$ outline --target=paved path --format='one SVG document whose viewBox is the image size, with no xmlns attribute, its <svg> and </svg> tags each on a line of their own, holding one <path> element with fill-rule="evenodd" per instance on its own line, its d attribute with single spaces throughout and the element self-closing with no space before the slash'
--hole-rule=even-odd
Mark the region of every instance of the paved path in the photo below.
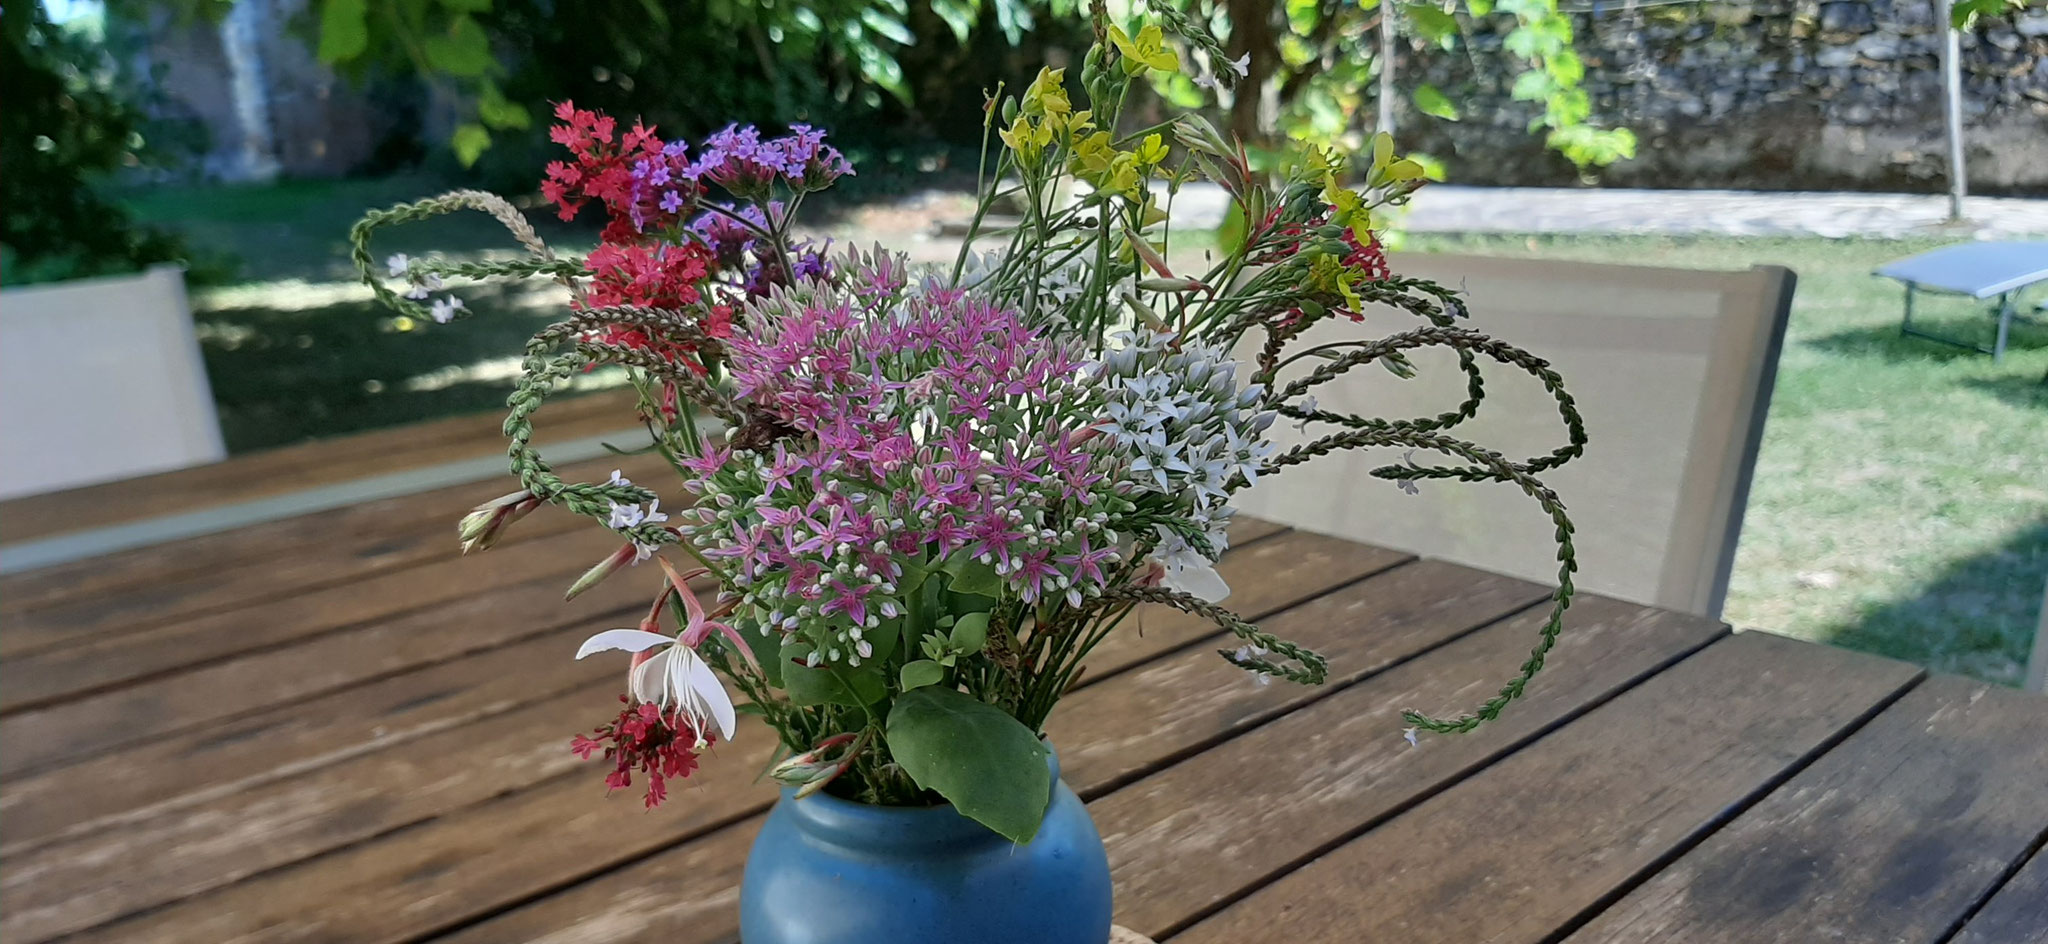
<svg viewBox="0 0 2048 944">
<path fill-rule="evenodd" d="M 1938 195 L 1831 192 L 1785 192 L 1563 188 L 1492 188 L 1434 184 L 1417 193 L 1401 226 L 1411 232 L 1508 233 L 1605 233 L 1896 238 L 1927 235 L 1985 239 L 2006 239 L 2048 234 L 2048 199 L 1972 197 L 1966 200 L 1966 225 L 1946 226 L 1947 197 Z M 1177 227 L 1210 228 L 1221 220 L 1227 197 L 1214 186 L 1189 185 L 1174 198 L 1173 211 Z"/>
<path fill-rule="evenodd" d="M 1938 195 L 1830 192 L 1676 191 L 1618 189 L 1492 188 L 1432 185 L 1417 194 L 1405 226 L 1412 232 L 1609 233 L 1698 234 L 1745 236 L 1897 237 L 1947 234 L 1957 238 L 2002 239 L 2048 234 L 2048 199 L 1966 197 L 1964 226 L 1946 226 L 1947 197 Z"/>
</svg>

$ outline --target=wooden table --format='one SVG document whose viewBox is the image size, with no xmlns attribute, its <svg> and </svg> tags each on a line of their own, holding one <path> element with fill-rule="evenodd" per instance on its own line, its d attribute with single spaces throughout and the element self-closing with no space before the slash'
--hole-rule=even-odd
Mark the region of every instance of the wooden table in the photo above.
<svg viewBox="0 0 2048 944">
<path fill-rule="evenodd" d="M 1331 656 L 1328 686 L 1262 685 L 1219 661 L 1211 626 L 1159 611 L 1108 645 L 1049 726 L 1071 784 L 1088 800 L 1114 860 L 1120 923 L 1172 942 L 1901 942 L 1999 944 L 2048 941 L 2048 699 L 1642 606 L 1587 597 L 1531 696 L 1480 734 L 1403 742 L 1399 708 L 1456 709 L 1475 703 L 1516 666 L 1538 623 L 1545 589 L 1515 579 L 1248 521 L 1224 566 L 1238 610 Z M 620 684 L 621 662 L 569 658 L 588 631 L 628 624 L 658 579 L 651 569 L 627 572 L 570 606 L 561 589 L 617 540 L 557 513 L 535 515 L 488 555 L 457 558 L 450 524 L 461 510 L 504 489 L 493 481 L 377 502 L 5 577 L 0 600 L 0 937 L 10 942 L 727 941 L 735 935 L 739 870 L 771 790 L 752 781 L 772 743 L 765 728 L 747 727 L 657 812 L 642 812 L 637 794 L 606 797 L 598 769 L 569 755 L 568 738 L 605 717 Z"/>
</svg>

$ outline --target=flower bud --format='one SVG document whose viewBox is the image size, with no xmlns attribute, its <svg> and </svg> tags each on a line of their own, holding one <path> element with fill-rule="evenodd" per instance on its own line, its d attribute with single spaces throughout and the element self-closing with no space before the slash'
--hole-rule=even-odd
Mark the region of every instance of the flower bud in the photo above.
<svg viewBox="0 0 2048 944">
<path fill-rule="evenodd" d="M 539 506 L 542 502 L 529 491 L 521 490 L 479 505 L 461 519 L 457 527 L 462 553 L 487 549 L 494 545 L 509 526 Z"/>
<path fill-rule="evenodd" d="M 1142 280 L 1136 283 L 1137 288 L 1149 291 L 1171 293 L 1183 293 L 1205 290 L 1209 287 L 1198 279 L 1175 277 L 1173 278 L 1154 278 Z"/>
<path fill-rule="evenodd" d="M 578 578 L 565 595 L 565 600 L 571 600 L 606 579 L 613 573 L 631 563 L 635 562 L 639 555 L 637 546 L 629 541 L 623 547 L 595 565 Z"/>
</svg>

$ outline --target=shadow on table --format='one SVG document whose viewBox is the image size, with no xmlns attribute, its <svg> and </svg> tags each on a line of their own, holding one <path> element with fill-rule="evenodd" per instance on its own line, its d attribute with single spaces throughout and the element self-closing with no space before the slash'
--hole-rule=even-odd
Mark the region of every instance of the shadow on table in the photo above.
<svg viewBox="0 0 2048 944">
<path fill-rule="evenodd" d="M 1956 562 L 1932 577 L 1915 597 L 1865 605 L 1853 620 L 1821 630 L 1820 638 L 1837 645 L 1926 665 L 1937 665 L 1980 678 L 2017 686 L 2030 650 L 2042 599 L 2044 578 L 2048 578 L 2048 514 L 2017 530 L 2001 545 Z"/>
</svg>

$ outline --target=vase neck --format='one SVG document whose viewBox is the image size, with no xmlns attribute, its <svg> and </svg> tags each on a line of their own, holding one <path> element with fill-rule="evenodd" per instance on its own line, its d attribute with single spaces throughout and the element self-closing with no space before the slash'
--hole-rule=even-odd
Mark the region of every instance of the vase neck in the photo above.
<svg viewBox="0 0 2048 944">
<path fill-rule="evenodd" d="M 952 848 L 967 848 L 990 844 L 1010 844 L 1009 840 L 960 813 L 949 804 L 919 807 L 883 806 L 861 803 L 822 793 L 799 799 L 794 796 L 794 788 L 783 788 L 781 804 L 799 831 L 811 839 L 844 847 L 880 851 L 915 851 L 926 854 Z M 1058 789 L 1060 770 L 1057 755 L 1048 747 L 1049 789 Z"/>
</svg>

